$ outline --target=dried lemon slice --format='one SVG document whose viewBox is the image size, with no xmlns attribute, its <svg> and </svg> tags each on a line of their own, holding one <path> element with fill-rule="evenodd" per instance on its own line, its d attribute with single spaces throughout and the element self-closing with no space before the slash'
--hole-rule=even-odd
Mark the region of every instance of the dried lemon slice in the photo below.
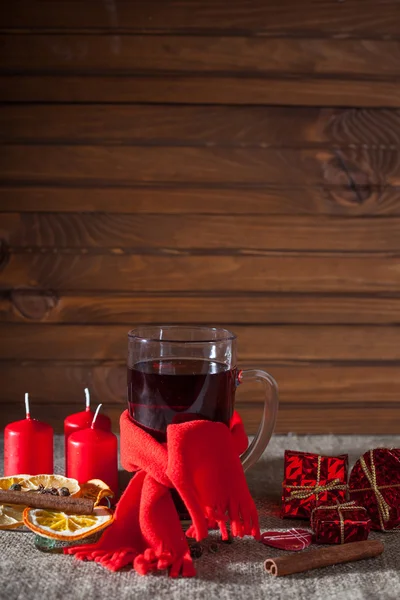
<svg viewBox="0 0 400 600">
<path fill-rule="evenodd" d="M 95 507 L 93 514 L 87 515 L 68 515 L 64 513 L 41 509 L 35 509 L 27 508 L 24 510 L 23 517 L 24 524 L 33 531 L 42 536 L 54 539 L 66 541 L 76 541 L 91 535 L 105 528 L 111 524 L 113 520 L 113 515 L 111 511 L 104 507 Z"/>
<path fill-rule="evenodd" d="M 75 479 L 65 477 L 61 475 L 51 474 L 38 474 L 40 475 L 31 476 L 27 478 L 26 482 L 24 482 L 23 491 L 32 491 L 37 490 L 39 486 L 43 486 L 45 488 L 58 488 L 67 487 L 70 493 L 70 496 L 76 496 L 80 495 L 80 487 L 78 481 Z"/>
<path fill-rule="evenodd" d="M 0 490 L 7 490 L 13 485 L 17 483 L 21 485 L 22 491 L 28 491 L 29 487 L 26 481 L 32 476 L 23 474 L 19 475 L 4 477 L 0 477 Z"/>
<path fill-rule="evenodd" d="M 23 506 L 0 505 L 0 529 L 13 529 L 18 527 L 23 526 L 23 512 L 25 507 Z"/>
<path fill-rule="evenodd" d="M 101 480 L 97 479 L 93 479 L 81 485 L 81 496 L 85 498 L 93 499 L 95 506 L 99 504 L 101 500 L 105 497 L 112 497 L 115 495 L 108 486 Z"/>
</svg>

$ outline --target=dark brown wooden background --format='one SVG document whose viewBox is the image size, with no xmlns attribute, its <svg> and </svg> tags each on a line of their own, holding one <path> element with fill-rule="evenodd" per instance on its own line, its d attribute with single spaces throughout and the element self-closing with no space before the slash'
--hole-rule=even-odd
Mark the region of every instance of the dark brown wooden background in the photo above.
<svg viewBox="0 0 400 600">
<path fill-rule="evenodd" d="M 83 386 L 91 386 L 94 402 L 103 401 L 115 421 L 125 404 L 126 331 L 140 322 L 201 323 L 223 324 L 239 333 L 241 365 L 266 367 L 279 381 L 282 401 L 277 431 L 398 433 L 400 429 L 400 8 L 399 0 L 234 0 L 132 0 L 15 0 L 4 2 L 1 26 L 1 212 L 0 389 L 1 424 L 22 416 L 23 393 L 30 390 L 34 414 L 61 429 L 63 416 L 83 405 Z M 253 387 L 239 390 L 238 404 L 252 432 L 260 416 L 261 391 Z"/>
</svg>

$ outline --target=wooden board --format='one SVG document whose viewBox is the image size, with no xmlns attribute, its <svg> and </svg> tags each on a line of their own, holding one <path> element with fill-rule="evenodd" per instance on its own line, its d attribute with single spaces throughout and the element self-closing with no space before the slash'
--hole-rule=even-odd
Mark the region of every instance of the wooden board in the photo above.
<svg viewBox="0 0 400 600">
<path fill-rule="evenodd" d="M 82 146 L 12 145 L 0 156 L 0 168 L 7 181 L 51 182 L 132 183 L 189 182 L 207 184 L 223 183 L 236 184 L 268 184 L 305 185 L 326 184 L 331 185 L 367 184 L 400 186 L 400 151 L 391 149 L 346 148 L 332 151 L 326 150 L 315 150 L 247 148 L 202 148 L 160 147 Z"/>
<path fill-rule="evenodd" d="M 23 395 L 28 381 L 35 416 L 52 423 L 60 432 L 65 415 L 83 408 L 83 387 L 90 386 L 94 403 L 103 400 L 117 430 L 119 413 L 126 407 L 126 332 L 135 325 L 150 322 L 221 324 L 239 333 L 239 357 L 243 367 L 267 368 L 280 383 L 281 403 L 277 432 L 398 434 L 400 369 L 400 5 L 398 0 L 332 1 L 264 0 L 215 0 L 56 0 L 6 0 L 1 26 L 0 113 L 0 317 L 0 424 L 23 417 Z M 262 409 L 263 386 L 253 383 L 238 388 L 237 403 L 250 434 L 256 432 Z"/>
<path fill-rule="evenodd" d="M 85 143 L 102 145 L 110 143 L 117 144 L 181 145 L 194 146 L 211 144 L 241 146 L 275 146 L 282 147 L 324 145 L 345 146 L 349 145 L 400 146 L 400 110 L 380 109 L 343 109 L 304 107 L 189 106 L 127 105 L 112 106 L 106 105 L 17 105 L 3 105 L 0 115 L 0 129 L 3 143 L 66 142 L 76 144 Z"/>
<path fill-rule="evenodd" d="M 279 411 L 277 425 L 274 432 L 278 433 L 295 432 L 302 434 L 354 434 L 398 435 L 400 419 L 400 408 L 394 406 L 390 408 L 379 407 L 363 408 L 349 406 L 333 407 L 321 410 L 316 410 L 312 407 L 303 406 L 295 409 L 290 406 Z M 246 422 L 246 428 L 248 432 L 256 433 L 261 414 L 260 406 L 249 411 L 245 410 L 240 411 Z"/>
<path fill-rule="evenodd" d="M 341 408 L 346 404 L 360 407 L 360 412 L 366 408 L 382 406 L 383 408 L 398 407 L 398 389 L 400 385 L 400 372 L 399 365 L 386 366 L 378 363 L 361 366 L 311 363 L 289 364 L 283 365 L 268 361 L 264 362 L 242 362 L 239 367 L 267 369 L 276 379 L 279 385 L 281 408 L 285 410 L 300 408 L 305 405 L 313 406 L 316 412 L 337 406 Z M 72 403 L 84 405 L 83 389 L 89 386 L 93 405 L 102 402 L 109 406 L 121 405 L 126 402 L 126 367 L 124 363 L 71 362 L 67 363 L 25 361 L 18 364 L 7 362 L 0 363 L 0 387 L 8 393 L 0 395 L 0 406 L 13 402 L 22 409 L 24 395 L 28 380 L 32 405 L 49 403 L 60 407 Z M 262 402 L 264 393 L 262 385 L 250 382 L 240 385 L 236 393 L 237 401 L 245 405 L 255 401 Z"/>
<path fill-rule="evenodd" d="M 0 321 L 17 323 L 35 321 L 47 323 L 94 324 L 123 323 L 128 325 L 151 322 L 220 324 L 239 323 L 257 324 L 262 323 L 292 323 L 302 324 L 309 323 L 332 324 L 400 324 L 400 295 L 375 295 L 371 296 L 331 294 L 260 294 L 250 293 L 234 294 L 220 293 L 216 295 L 211 292 L 203 294 L 143 294 L 136 292 L 132 294 L 58 294 L 54 292 L 37 290 L 27 288 L 7 292 L 0 296 Z"/>
<path fill-rule="evenodd" d="M 57 291 L 76 290 L 87 292 L 106 290 L 110 291 L 141 292 L 212 291 L 216 293 L 229 291 L 252 292 L 335 292 L 339 290 L 343 293 L 382 292 L 394 293 L 400 291 L 400 257 L 396 255 L 351 254 L 281 253 L 269 256 L 245 255 L 216 256 L 210 255 L 182 255 L 176 251 L 157 256 L 149 255 L 124 255 L 117 249 L 108 255 L 85 254 L 63 254 L 51 251 L 47 253 L 3 254 L 0 289 L 11 289 L 22 286 L 33 286 Z"/>
<path fill-rule="evenodd" d="M 347 75 L 360 79 L 367 77 L 386 79 L 400 76 L 400 42 L 389 40 L 367 40 L 283 38 L 248 37 L 174 36 L 123 36 L 116 40 L 114 36 L 106 35 L 37 35 L 0 35 L 0 46 L 3 50 L 2 71 L 21 71 L 25 73 L 64 72 L 74 73 L 84 71 L 95 72 L 142 73 L 167 71 L 172 72 L 241 73 L 246 75 L 286 73 L 318 76 Z"/>
<path fill-rule="evenodd" d="M 88 73 L 83 75 L 63 75 L 51 74 L 38 76 L 17 74 L 0 76 L 0 98 L 5 102 L 51 102 L 74 103 L 79 102 L 98 103 L 156 103 L 197 104 L 278 105 L 336 106 L 381 107 L 400 107 L 400 86 L 396 80 L 383 81 L 379 80 L 374 81 L 337 78 L 295 77 L 240 77 L 226 76 L 222 77 L 178 75 L 145 76 L 97 75 Z"/>
<path fill-rule="evenodd" d="M 28 183 L 23 187 L 16 181 L 13 186 L 7 185 L 0 187 L 0 210 L 30 212 L 34 211 L 55 212 L 110 212 L 128 214 L 154 213 L 159 214 L 223 214 L 238 215 L 255 214 L 259 215 L 278 214 L 315 214 L 356 216 L 363 215 L 400 215 L 400 188 L 349 185 L 329 187 L 298 187 L 250 186 L 194 186 L 189 184 L 152 186 L 134 186 L 118 187 L 118 182 L 113 186 L 100 187 L 95 183 L 90 186 L 60 186 L 58 181 L 53 185 L 38 185 Z"/>
<path fill-rule="evenodd" d="M 398 434 L 398 424 L 400 420 L 400 409 L 395 407 L 382 409 L 378 407 L 365 408 L 361 411 L 359 407 L 327 408 L 323 410 L 315 410 L 315 406 L 301 406 L 297 408 L 280 409 L 275 434 L 297 431 L 298 434 L 370 434 L 383 435 Z M 81 410 L 82 404 L 70 403 L 62 405 L 46 404 L 34 405 L 35 417 L 52 425 L 56 433 L 63 433 L 63 419 L 70 414 Z M 248 434 L 256 434 L 261 417 L 262 406 L 258 404 L 243 406 L 238 403 L 237 408 L 243 418 Z M 7 423 L 23 418 L 24 414 L 23 407 L 15 403 L 2 404 L 3 409 L 0 415 L 0 427 L 3 428 Z M 111 417 L 114 431 L 119 432 L 119 419 L 126 406 L 125 402 L 117 407 L 108 405 L 104 405 L 104 411 Z"/>
<path fill-rule="evenodd" d="M 395 361 L 400 359 L 399 328 L 395 326 L 331 325 L 290 325 L 254 326 L 234 325 L 233 330 L 239 337 L 239 360 L 273 361 L 282 360 L 330 360 L 350 361 L 355 359 L 359 361 Z M 0 329 L 2 344 L 0 351 L 0 359 L 15 358 L 13 359 L 60 360 L 109 359 L 124 360 L 127 350 L 127 332 L 129 328 L 125 325 L 45 325 L 33 323 L 28 326 L 24 324 L 1 324 Z"/>
<path fill-rule="evenodd" d="M 355 219 L 302 216 L 257 216 L 149 215 L 95 214 L 89 215 L 78 213 L 8 213 L 1 216 L 0 233 L 3 240 L 12 248 L 80 248 L 109 249 L 118 248 L 139 251 L 144 248 L 155 250 L 166 248 L 188 250 L 204 249 L 208 251 L 226 249 L 240 249 L 282 251 L 300 250 L 311 251 L 400 251 L 400 218 L 378 219 Z"/>
<path fill-rule="evenodd" d="M 281 0 L 278 5 L 273 2 L 261 2 L 257 0 L 237 0 L 227 8 L 225 0 L 134 0 L 115 0 L 111 3 L 100 3 L 96 0 L 80 0 L 78 4 L 70 0 L 57 0 L 57 10 L 50 10 L 48 0 L 7 0 L 7 8 L 2 17 L 2 27 L 24 29 L 55 29 L 59 30 L 74 29 L 82 30 L 101 29 L 117 35 L 122 31 L 149 32 L 172 31 L 197 33 L 202 31 L 209 32 L 249 33 L 268 35 L 293 35 L 324 36 L 335 35 L 361 37 L 400 36 L 399 11 L 397 0 L 362 0 L 362 8 L 354 1 L 338 3 L 327 0 L 303 0 L 300 5 L 298 0 Z"/>
</svg>

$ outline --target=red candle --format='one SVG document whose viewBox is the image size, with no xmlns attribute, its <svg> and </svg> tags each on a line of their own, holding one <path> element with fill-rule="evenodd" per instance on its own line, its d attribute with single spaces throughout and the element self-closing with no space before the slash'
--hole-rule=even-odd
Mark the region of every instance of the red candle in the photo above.
<svg viewBox="0 0 400 600">
<path fill-rule="evenodd" d="M 4 476 L 10 476 L 20 474 L 34 475 L 41 474 L 53 474 L 53 430 L 51 426 L 43 422 L 30 418 L 29 397 L 27 393 L 25 395 L 26 418 L 22 420 L 9 424 L 5 427 L 4 436 Z"/>
<path fill-rule="evenodd" d="M 67 416 L 64 421 L 65 452 L 65 464 L 66 476 L 71 477 L 68 471 L 68 441 L 69 435 L 76 432 L 90 427 L 92 423 L 95 414 L 90 407 L 90 396 L 89 389 L 85 387 L 86 405 L 86 410 Z M 106 431 L 111 431 L 111 422 L 110 418 L 103 414 L 99 414 L 96 420 L 96 429 L 102 429 Z"/>
<path fill-rule="evenodd" d="M 97 427 L 97 423 L 98 413 L 101 407 L 101 403 L 97 408 L 90 427 L 71 434 L 68 438 L 68 447 L 67 472 L 69 477 L 77 479 L 81 484 L 91 479 L 100 479 L 105 482 L 117 496 L 118 490 L 118 451 L 117 438 L 112 432 L 101 429 Z"/>
</svg>

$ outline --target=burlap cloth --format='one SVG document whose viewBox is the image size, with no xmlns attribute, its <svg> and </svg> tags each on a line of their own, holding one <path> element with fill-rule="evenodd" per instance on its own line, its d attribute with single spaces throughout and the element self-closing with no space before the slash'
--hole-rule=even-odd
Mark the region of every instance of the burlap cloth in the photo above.
<svg viewBox="0 0 400 600">
<path fill-rule="evenodd" d="M 218 553 L 213 554 L 206 550 L 197 562 L 198 578 L 187 580 L 172 580 L 164 575 L 138 576 L 132 571 L 111 573 L 94 563 L 84 563 L 63 555 L 42 553 L 34 548 L 34 534 L 1 531 L 0 536 L 0 598 L 6 600 L 38 599 L 43 600 L 80 600 L 103 599 L 131 600 L 142 599 L 207 600 L 250 599 L 255 600 L 278 599 L 305 600 L 400 600 L 400 533 L 372 533 L 370 537 L 383 540 L 386 550 L 381 557 L 356 563 L 326 568 L 284 578 L 274 578 L 263 571 L 263 561 L 270 556 L 276 556 L 283 553 L 248 539 L 235 541 L 232 545 L 221 545 Z M 371 436 L 293 436 L 274 436 L 262 459 L 248 474 L 249 485 L 259 507 L 262 530 L 308 526 L 305 522 L 288 520 L 282 521 L 278 516 L 279 497 L 283 471 L 283 450 L 288 449 L 317 452 L 324 454 L 349 452 L 351 465 L 365 450 L 380 446 L 400 447 L 400 436 L 383 437 Z M 56 471 L 63 472 L 62 439 L 56 439 Z"/>
</svg>

